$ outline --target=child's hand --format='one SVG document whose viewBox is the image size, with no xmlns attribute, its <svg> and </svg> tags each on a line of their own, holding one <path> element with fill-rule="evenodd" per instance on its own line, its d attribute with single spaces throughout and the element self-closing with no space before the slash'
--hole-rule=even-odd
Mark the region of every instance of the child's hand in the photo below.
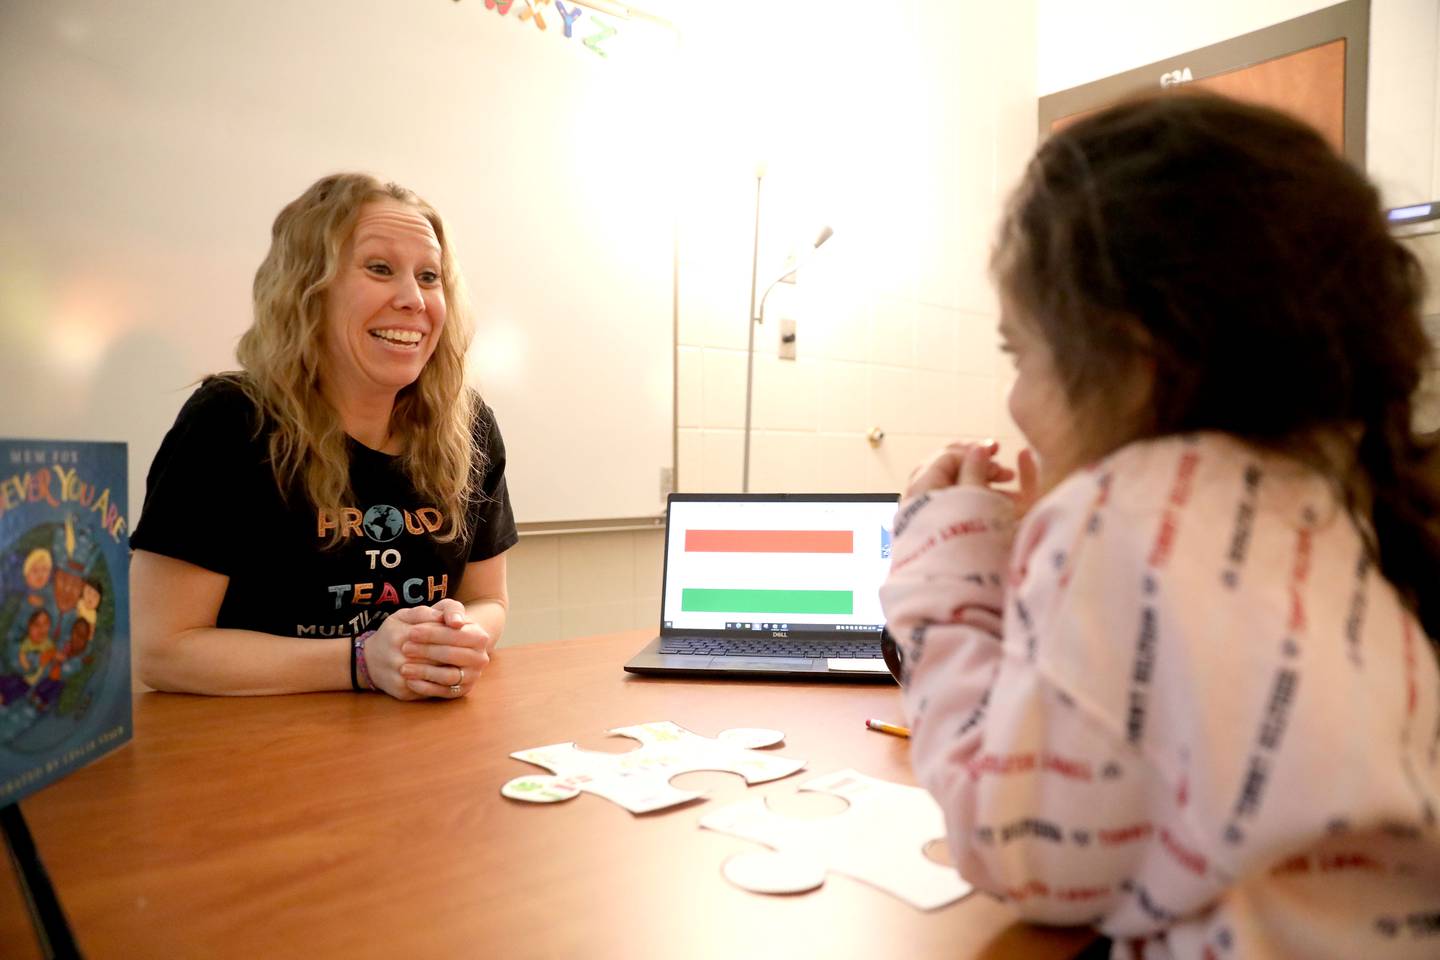
<svg viewBox="0 0 1440 960">
<path fill-rule="evenodd" d="M 1002 483 L 1015 479 L 1016 472 L 992 460 L 999 448 L 998 442 L 988 441 L 984 443 L 954 442 L 941 449 L 930 461 L 916 469 L 912 474 L 905 494 L 907 498 L 931 491 L 958 485 L 970 485 L 988 488 L 995 483 Z"/>
<path fill-rule="evenodd" d="M 1033 450 L 1026 446 L 1017 457 L 1018 491 L 1004 491 L 1014 502 L 1017 515 L 1024 515 L 1039 497 L 1039 465 Z"/>
<path fill-rule="evenodd" d="M 952 443 L 943 448 L 928 462 L 912 473 L 905 496 L 909 498 L 930 491 L 958 485 L 969 485 L 989 488 L 993 485 L 1018 479 L 1018 490 L 998 490 L 1013 501 L 1019 514 L 1025 513 L 1038 497 L 1039 489 L 1038 464 L 1032 449 L 1026 448 L 1019 453 L 1016 470 L 1002 466 L 993 459 L 1000 446 L 994 440 L 983 443 Z"/>
</svg>

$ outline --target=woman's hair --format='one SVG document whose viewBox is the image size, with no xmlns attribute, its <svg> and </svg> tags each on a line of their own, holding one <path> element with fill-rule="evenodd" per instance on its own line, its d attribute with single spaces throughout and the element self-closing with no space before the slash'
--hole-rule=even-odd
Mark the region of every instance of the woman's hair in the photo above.
<svg viewBox="0 0 1440 960">
<path fill-rule="evenodd" d="M 390 423 L 392 434 L 405 439 L 400 465 L 419 493 L 441 507 L 451 522 L 436 535 L 443 540 L 453 539 L 464 529 L 463 518 L 483 465 L 472 429 L 475 400 L 466 403 L 463 360 L 473 329 L 460 273 L 439 212 L 408 189 L 364 174 L 346 173 L 323 177 L 283 208 L 273 223 L 271 248 L 256 273 L 253 286 L 254 320 L 239 342 L 236 355 L 246 375 L 233 378 L 255 404 L 262 420 L 274 426 L 269 441 L 270 459 L 279 489 L 287 496 L 298 488 L 314 507 L 338 507 L 351 496 L 348 440 L 334 408 L 322 396 L 322 347 L 326 318 L 326 293 L 341 267 L 340 254 L 365 203 L 390 199 L 409 205 L 429 221 L 441 246 L 441 284 L 448 311 L 435 349 L 416 381 L 398 392 Z"/>
<path fill-rule="evenodd" d="M 1010 200 L 991 261 L 1003 303 L 1046 342 L 1080 430 L 1078 459 L 1093 460 L 1134 439 L 1194 431 L 1224 431 L 1259 447 L 1298 457 L 1327 474 L 1356 518 L 1373 558 L 1433 638 L 1440 638 L 1440 477 L 1434 470 L 1436 443 L 1413 432 L 1412 405 L 1433 349 L 1419 321 L 1424 281 L 1417 259 L 1389 234 L 1375 188 L 1312 128 L 1282 113 L 1208 94 L 1186 92 L 1134 99 L 1081 119 L 1043 142 Z M 1118 417 L 1116 386 L 1148 368 L 1152 387 L 1143 412 Z"/>
</svg>

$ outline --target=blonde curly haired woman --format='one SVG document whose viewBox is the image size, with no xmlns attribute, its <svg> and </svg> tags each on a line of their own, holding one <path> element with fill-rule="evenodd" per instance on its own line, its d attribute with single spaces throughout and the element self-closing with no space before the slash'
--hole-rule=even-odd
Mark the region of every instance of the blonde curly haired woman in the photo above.
<svg viewBox="0 0 1440 960">
<path fill-rule="evenodd" d="M 209 377 L 187 401 L 151 465 L 141 518 L 132 536 L 133 631 L 141 680 L 157 689 L 208 694 L 248 695 L 343 689 L 378 690 L 400 700 L 465 697 L 479 677 L 504 626 L 507 602 L 504 553 L 517 539 L 504 476 L 505 452 L 492 412 L 463 382 L 464 356 L 471 334 L 461 277 L 438 212 L 408 189 L 357 173 L 323 177 L 281 211 L 273 225 L 271 249 L 254 277 L 254 321 L 236 349 L 241 371 Z"/>
</svg>

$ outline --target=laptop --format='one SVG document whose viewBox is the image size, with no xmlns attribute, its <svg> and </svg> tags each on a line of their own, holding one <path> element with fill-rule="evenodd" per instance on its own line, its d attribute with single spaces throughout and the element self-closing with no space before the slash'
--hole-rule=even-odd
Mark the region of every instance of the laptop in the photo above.
<svg viewBox="0 0 1440 960">
<path fill-rule="evenodd" d="M 660 634 L 623 667 L 630 673 L 746 678 L 775 677 L 893 682 L 880 648 L 884 623 L 878 591 L 888 571 L 897 494 L 670 494 L 668 501 Z"/>
</svg>

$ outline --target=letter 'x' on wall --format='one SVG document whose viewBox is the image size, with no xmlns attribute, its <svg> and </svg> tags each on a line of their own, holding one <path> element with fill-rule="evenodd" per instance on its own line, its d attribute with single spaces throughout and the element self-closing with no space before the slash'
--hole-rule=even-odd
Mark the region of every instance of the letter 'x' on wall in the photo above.
<svg viewBox="0 0 1440 960">
<path fill-rule="evenodd" d="M 550 0 L 520 0 L 523 6 L 519 14 L 520 19 L 524 21 L 533 17 L 538 28 L 542 30 L 548 29 L 540 8 Z"/>
</svg>

